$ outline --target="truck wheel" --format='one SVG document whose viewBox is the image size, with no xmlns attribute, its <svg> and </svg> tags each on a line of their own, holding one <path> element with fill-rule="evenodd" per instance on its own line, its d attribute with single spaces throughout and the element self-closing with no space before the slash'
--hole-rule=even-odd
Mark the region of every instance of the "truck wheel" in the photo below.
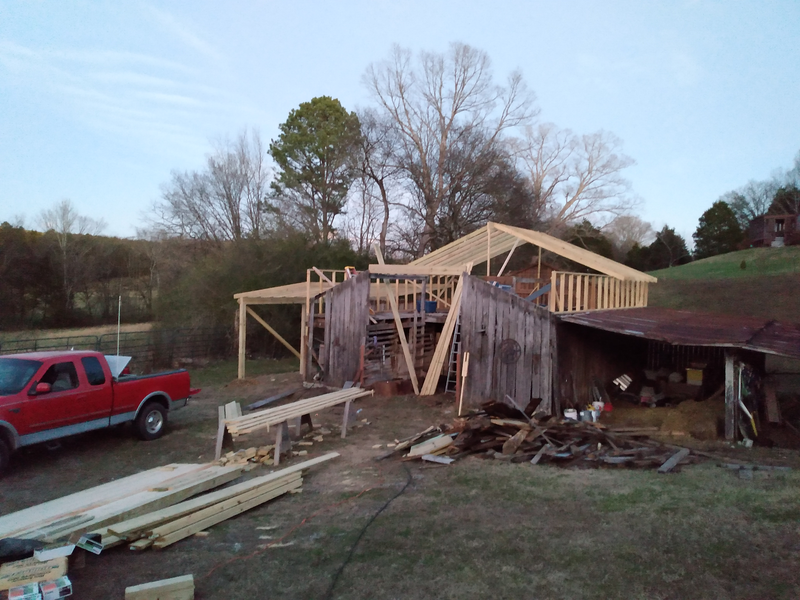
<svg viewBox="0 0 800 600">
<path fill-rule="evenodd" d="M 8 466 L 10 458 L 11 452 L 5 442 L 0 438 L 0 477 L 5 472 Z"/>
<path fill-rule="evenodd" d="M 148 441 L 157 439 L 163 435 L 167 422 L 167 412 L 161 405 L 156 402 L 150 402 L 144 406 L 142 410 L 136 419 L 135 424 L 137 435 L 142 439 Z"/>
</svg>

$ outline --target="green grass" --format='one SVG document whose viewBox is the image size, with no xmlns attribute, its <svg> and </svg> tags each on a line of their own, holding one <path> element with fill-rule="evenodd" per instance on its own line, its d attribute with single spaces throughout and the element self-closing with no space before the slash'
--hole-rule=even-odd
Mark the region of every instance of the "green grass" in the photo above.
<svg viewBox="0 0 800 600">
<path fill-rule="evenodd" d="M 238 361 L 234 359 L 212 362 L 206 367 L 191 370 L 192 384 L 200 387 L 206 387 L 223 385 L 237 378 L 238 368 Z M 295 358 L 247 360 L 245 367 L 247 379 L 264 375 L 293 372 L 299 370 L 299 361 Z"/>
<path fill-rule="evenodd" d="M 754 277 L 800 273 L 800 245 L 780 248 L 754 248 L 730 253 L 696 261 L 686 265 L 651 272 L 650 274 L 660 279 L 675 280 L 688 280 Z M 742 261 L 745 261 L 746 268 L 741 268 Z"/>
</svg>

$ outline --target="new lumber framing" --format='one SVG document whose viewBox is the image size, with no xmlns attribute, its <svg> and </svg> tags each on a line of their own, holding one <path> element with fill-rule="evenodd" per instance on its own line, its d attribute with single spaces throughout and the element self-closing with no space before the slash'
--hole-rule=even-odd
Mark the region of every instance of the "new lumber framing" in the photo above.
<svg viewBox="0 0 800 600">
<path fill-rule="evenodd" d="M 283 345 L 299 359 L 302 359 L 300 352 L 297 350 L 263 319 L 256 313 L 251 308 L 247 307 L 246 309 L 248 314 L 249 314 L 270 333 Z"/>
<path fill-rule="evenodd" d="M 464 277 L 460 277 L 453 295 L 451 307 L 444 324 L 443 330 L 439 339 L 420 394 L 423 395 L 431 395 L 435 394 L 442 368 L 447 357 L 448 351 L 460 308 Z"/>
<path fill-rule="evenodd" d="M 125 589 L 125 600 L 192 600 L 194 597 L 194 582 L 192 574 L 133 586 L 131 586 Z"/>
<path fill-rule="evenodd" d="M 404 329 L 397 304 L 397 300 L 387 281 L 383 280 L 387 293 L 394 319 L 405 360 L 415 395 L 419 395 L 420 391 L 416 374 L 415 364 L 406 338 Z M 379 264 L 379 267 L 385 267 L 384 259 L 380 247 L 376 244 L 374 247 Z"/>
</svg>

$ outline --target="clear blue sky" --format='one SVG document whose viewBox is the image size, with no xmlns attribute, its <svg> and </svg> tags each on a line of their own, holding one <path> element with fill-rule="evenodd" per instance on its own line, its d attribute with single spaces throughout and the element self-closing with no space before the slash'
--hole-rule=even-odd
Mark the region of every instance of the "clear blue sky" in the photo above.
<svg viewBox="0 0 800 600">
<path fill-rule="evenodd" d="M 386 57 L 393 42 L 412 49 L 444 51 L 450 41 L 462 41 L 487 51 L 499 78 L 518 67 L 538 97 L 543 119 L 582 133 L 604 128 L 623 138 L 625 151 L 638 162 L 626 175 L 644 202 L 640 215 L 658 226 L 668 223 L 690 237 L 702 212 L 723 193 L 754 179 L 766 179 L 776 167 L 789 167 L 800 146 L 800 7 L 799 1 L 719 1 L 416 1 L 260 2 L 256 1 L 118 2 L 3 0 L 0 4 L 0 222 L 23 214 L 31 227 L 38 213 L 62 198 L 71 198 L 81 213 L 107 220 L 109 234 L 132 236 L 172 170 L 199 168 L 213 138 L 235 134 L 245 126 L 257 127 L 268 141 L 291 109 L 317 95 L 332 95 L 351 110 L 371 103 L 360 77 L 369 63 Z"/>
</svg>

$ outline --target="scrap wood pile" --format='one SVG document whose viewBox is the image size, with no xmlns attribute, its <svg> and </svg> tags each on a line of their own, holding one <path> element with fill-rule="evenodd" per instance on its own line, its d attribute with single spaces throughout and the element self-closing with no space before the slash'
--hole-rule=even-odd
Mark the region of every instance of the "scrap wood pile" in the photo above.
<svg viewBox="0 0 800 600">
<path fill-rule="evenodd" d="M 692 462 L 696 458 L 690 455 L 690 450 L 660 443 L 649 439 L 644 431 L 635 429 L 613 431 L 600 424 L 555 418 L 541 414 L 530 415 L 503 403 L 491 402 L 483 405 L 481 411 L 456 420 L 454 424 L 431 428 L 396 444 L 391 452 L 383 457 L 407 450 L 404 460 L 420 459 L 447 464 L 465 456 L 474 454 L 489 458 L 536 464 L 551 463 L 559 466 L 594 467 L 616 466 L 639 467 L 658 467 L 660 472 L 668 472 L 678 465 Z"/>
</svg>

